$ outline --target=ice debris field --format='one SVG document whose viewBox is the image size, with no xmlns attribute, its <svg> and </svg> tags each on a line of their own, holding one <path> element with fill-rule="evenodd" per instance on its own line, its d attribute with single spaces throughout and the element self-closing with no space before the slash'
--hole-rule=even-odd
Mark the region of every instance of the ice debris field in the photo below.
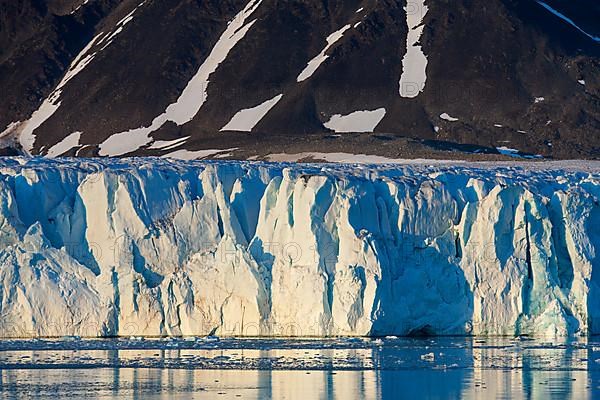
<svg viewBox="0 0 600 400">
<path fill-rule="evenodd" d="M 448 334 L 471 335 L 567 335 L 600 333 L 600 202 L 600 163 L 467 164 L 421 163 L 369 166 L 360 165 L 227 162 L 190 162 L 160 159 L 98 160 L 50 160 L 31 158 L 3 158 L 0 162 L 0 337 L 77 336 L 295 336 Z"/>
</svg>

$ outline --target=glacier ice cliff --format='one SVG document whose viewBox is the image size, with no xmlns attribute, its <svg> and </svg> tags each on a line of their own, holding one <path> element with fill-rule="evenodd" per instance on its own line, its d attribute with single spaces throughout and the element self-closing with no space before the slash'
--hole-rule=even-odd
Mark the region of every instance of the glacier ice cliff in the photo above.
<svg viewBox="0 0 600 400">
<path fill-rule="evenodd" d="M 600 333 L 600 204 L 600 165 L 532 164 L 528 166 L 471 164 L 413 164 L 370 167 L 341 165 L 248 163 L 244 162 L 188 162 L 160 159 L 103 160 L 55 160 L 8 158 L 0 160 L 0 337 L 66 336 L 152 336 L 171 335 L 290 336 L 450 334 L 497 335 L 563 335 Z"/>
</svg>

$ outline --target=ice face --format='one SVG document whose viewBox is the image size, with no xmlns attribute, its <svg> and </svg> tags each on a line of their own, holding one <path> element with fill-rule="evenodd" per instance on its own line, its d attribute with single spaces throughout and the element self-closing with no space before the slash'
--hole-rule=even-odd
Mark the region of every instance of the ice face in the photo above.
<svg viewBox="0 0 600 400">
<path fill-rule="evenodd" d="M 7 158 L 0 161 L 0 331 L 2 336 L 141 336 L 174 335 L 297 336 L 442 334 L 563 335 L 600 333 L 600 302 L 597 253 L 600 248 L 600 165 L 534 164 L 520 168 L 514 165 L 418 164 L 379 166 L 218 162 L 190 162 L 156 159 L 75 161 Z"/>
</svg>

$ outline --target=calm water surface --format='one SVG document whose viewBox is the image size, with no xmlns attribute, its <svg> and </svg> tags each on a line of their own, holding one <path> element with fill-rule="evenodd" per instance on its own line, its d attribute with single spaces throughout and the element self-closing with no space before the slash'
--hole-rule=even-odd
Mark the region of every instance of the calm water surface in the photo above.
<svg viewBox="0 0 600 400">
<path fill-rule="evenodd" d="M 525 339 L 478 339 L 466 338 L 410 339 L 402 338 L 309 340 L 163 339 L 81 340 L 77 338 L 67 338 L 60 340 L 0 340 L 0 397 L 4 398 L 201 399 L 207 398 L 230 399 L 442 399 L 600 399 L 600 340 L 578 340 L 559 343 Z"/>
</svg>

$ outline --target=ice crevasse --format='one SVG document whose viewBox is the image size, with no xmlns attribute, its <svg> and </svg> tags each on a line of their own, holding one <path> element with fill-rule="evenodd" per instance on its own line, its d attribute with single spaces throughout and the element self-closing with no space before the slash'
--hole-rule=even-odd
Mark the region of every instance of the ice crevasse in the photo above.
<svg viewBox="0 0 600 400">
<path fill-rule="evenodd" d="M 228 336 L 290 336 L 450 334 L 497 335 L 563 335 L 600 333 L 600 204 L 600 169 L 473 165 L 393 165 L 376 167 L 308 164 L 302 165 L 235 162 L 188 162 L 158 159 L 104 160 L 53 160 L 8 158 L 0 160 L 0 333 L 1 337 L 215 335 Z"/>
</svg>

